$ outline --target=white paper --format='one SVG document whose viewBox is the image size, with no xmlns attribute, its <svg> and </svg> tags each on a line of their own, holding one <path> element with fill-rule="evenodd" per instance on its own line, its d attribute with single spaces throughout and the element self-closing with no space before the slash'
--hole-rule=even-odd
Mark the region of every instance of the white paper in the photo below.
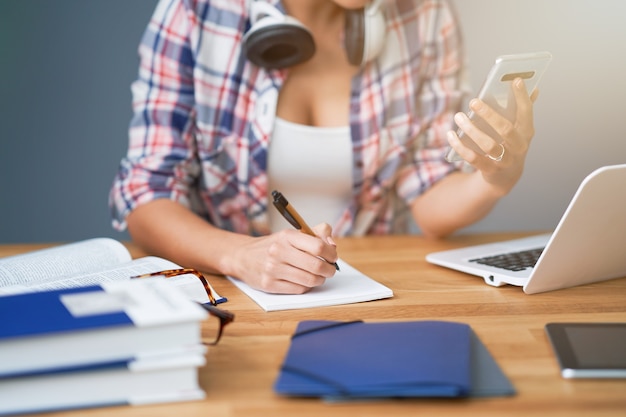
<svg viewBox="0 0 626 417">
<path fill-rule="evenodd" d="M 101 284 L 107 282 L 128 280 L 132 276 L 140 275 L 164 270 L 181 268 L 180 266 L 163 258 L 149 256 L 132 260 L 129 252 L 120 242 L 107 238 L 96 238 L 0 259 L 0 296 L 5 295 L 51 290 Z M 209 299 L 200 280 L 191 274 L 165 278 L 169 285 L 177 286 L 190 300 L 208 304 Z M 218 301 L 223 297 L 217 295 Z"/>
<path fill-rule="evenodd" d="M 393 293 L 391 289 L 375 281 L 340 259 L 338 263 L 340 270 L 331 278 L 327 279 L 324 284 L 304 294 L 272 294 L 253 289 L 241 281 L 232 277 L 228 277 L 236 286 L 266 311 L 272 311 L 318 307 L 363 302 L 392 297 Z"/>
<path fill-rule="evenodd" d="M 41 281 L 53 277 L 73 275 L 101 269 L 111 265 L 130 261 L 132 257 L 124 245 L 114 239 L 104 238 L 95 238 L 78 242 L 53 247 L 8 257 L 0 259 L 0 287 Z"/>
</svg>

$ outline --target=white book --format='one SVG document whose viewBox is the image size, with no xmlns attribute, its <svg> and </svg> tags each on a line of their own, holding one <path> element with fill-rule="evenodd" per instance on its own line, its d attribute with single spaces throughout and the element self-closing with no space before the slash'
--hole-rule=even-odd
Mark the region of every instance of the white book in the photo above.
<svg viewBox="0 0 626 417">
<path fill-rule="evenodd" d="M 0 415 L 7 415 L 44 412 L 69 409 L 101 407 L 119 405 L 137 405 L 153 403 L 198 400 L 204 398 L 205 394 L 198 384 L 198 368 L 204 365 L 206 361 L 203 352 L 192 355 L 187 354 L 176 356 L 169 355 L 131 361 L 122 366 L 118 365 L 70 372 L 40 374 L 20 377 L 0 379 Z"/>
<path fill-rule="evenodd" d="M 256 290 L 236 278 L 228 277 L 236 286 L 266 311 L 286 310 L 338 305 L 370 301 L 392 297 L 393 293 L 391 289 L 370 278 L 344 261 L 339 258 L 338 263 L 340 270 L 331 278 L 327 279 L 323 285 L 314 288 L 303 294 L 273 294 Z"/>
<path fill-rule="evenodd" d="M 158 279 L 145 279 L 114 282 L 108 282 L 92 286 L 29 293 L 0 297 L 0 380 L 43 372 L 64 372 L 91 366 L 117 363 L 166 355 L 196 355 L 201 344 L 201 321 L 207 318 L 207 312 L 196 303 L 190 301 L 177 289 Z"/>
</svg>

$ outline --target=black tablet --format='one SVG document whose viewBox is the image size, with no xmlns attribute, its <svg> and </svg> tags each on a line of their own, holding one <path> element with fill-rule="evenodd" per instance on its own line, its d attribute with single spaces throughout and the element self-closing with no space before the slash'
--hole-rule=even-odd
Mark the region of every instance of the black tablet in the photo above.
<svg viewBox="0 0 626 417">
<path fill-rule="evenodd" d="M 563 378 L 626 378 L 626 323 L 549 323 L 545 327 L 549 339 L 560 366 Z"/>
</svg>

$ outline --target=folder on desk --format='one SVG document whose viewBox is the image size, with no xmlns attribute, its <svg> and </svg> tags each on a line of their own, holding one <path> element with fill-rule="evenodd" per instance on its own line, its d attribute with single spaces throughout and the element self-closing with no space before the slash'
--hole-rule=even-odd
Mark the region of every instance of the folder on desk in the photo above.
<svg viewBox="0 0 626 417">
<path fill-rule="evenodd" d="M 460 397 L 513 395 L 515 389 L 470 327 L 466 324 L 441 321 L 374 322 L 303 321 L 298 325 L 274 388 L 278 394 L 305 397 L 321 397 L 332 400 L 392 397 Z"/>
</svg>

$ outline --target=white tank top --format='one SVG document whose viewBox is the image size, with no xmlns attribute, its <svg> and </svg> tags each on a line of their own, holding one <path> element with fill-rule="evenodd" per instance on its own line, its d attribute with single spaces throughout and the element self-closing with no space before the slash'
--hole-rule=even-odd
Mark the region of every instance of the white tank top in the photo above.
<svg viewBox="0 0 626 417">
<path fill-rule="evenodd" d="M 349 126 L 335 127 L 315 127 L 297 124 L 276 117 L 273 134 L 270 140 L 268 155 L 268 164 L 269 200 L 271 205 L 271 190 L 279 190 L 311 227 L 324 222 L 332 226 L 346 208 L 351 197 L 353 181 L 352 176 L 352 146 Z M 268 207 L 269 229 L 273 232 L 293 227 L 272 207 Z"/>
</svg>

